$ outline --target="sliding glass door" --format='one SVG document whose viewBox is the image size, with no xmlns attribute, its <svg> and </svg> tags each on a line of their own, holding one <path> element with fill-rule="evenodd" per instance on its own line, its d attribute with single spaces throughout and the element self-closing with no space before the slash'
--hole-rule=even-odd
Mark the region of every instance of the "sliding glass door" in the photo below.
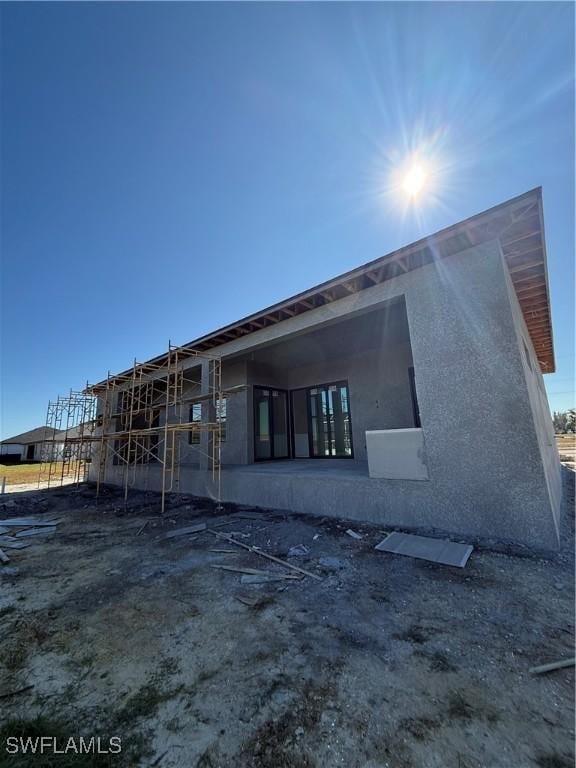
<svg viewBox="0 0 576 768">
<path fill-rule="evenodd" d="M 310 455 L 318 458 L 325 457 L 343 458 L 352 456 L 352 442 L 348 386 L 343 382 L 334 384 L 322 385 L 308 389 L 310 428 Z"/>
<path fill-rule="evenodd" d="M 255 460 L 261 460 L 285 458 L 289 457 L 288 434 L 287 394 L 286 391 L 254 386 L 254 406 L 255 428 L 254 434 Z"/>
<path fill-rule="evenodd" d="M 345 381 L 291 391 L 291 402 L 292 441 L 294 458 L 349 458 L 353 456 L 352 437 L 348 386 Z"/>
<path fill-rule="evenodd" d="M 260 386 L 254 386 L 254 457 L 256 461 L 292 458 L 349 458 L 353 457 L 352 435 L 348 387 L 346 382 L 335 382 L 291 391 L 290 403 L 290 421 L 288 417 L 288 400 L 286 391 Z M 289 443 L 289 425 L 291 421 L 291 451 Z"/>
</svg>

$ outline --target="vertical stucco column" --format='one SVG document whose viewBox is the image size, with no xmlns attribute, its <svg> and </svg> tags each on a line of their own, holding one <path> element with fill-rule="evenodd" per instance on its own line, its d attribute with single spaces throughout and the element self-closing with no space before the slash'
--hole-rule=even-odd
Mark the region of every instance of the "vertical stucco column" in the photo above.
<svg viewBox="0 0 576 768">
<path fill-rule="evenodd" d="M 494 241 L 441 260 L 421 270 L 405 292 L 417 388 L 431 489 L 430 524 L 450 530 L 527 542 L 547 548 L 557 546 L 558 538 L 551 506 L 507 288 L 505 266 L 498 243 Z"/>
<path fill-rule="evenodd" d="M 200 459 L 200 468 L 208 470 L 212 468 L 211 451 L 212 453 L 213 438 L 212 433 L 206 431 L 202 431 L 200 439 L 200 446 L 201 450 Z M 212 395 L 213 391 L 213 368 L 210 360 L 203 360 L 201 364 L 201 395 Z M 202 421 L 207 422 L 214 423 L 216 419 L 216 411 L 212 397 L 202 401 Z"/>
</svg>

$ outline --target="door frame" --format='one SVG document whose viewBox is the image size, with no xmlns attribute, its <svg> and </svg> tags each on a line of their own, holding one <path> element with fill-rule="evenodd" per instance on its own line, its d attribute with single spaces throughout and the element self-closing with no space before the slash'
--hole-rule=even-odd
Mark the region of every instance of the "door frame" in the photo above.
<svg viewBox="0 0 576 768">
<path fill-rule="evenodd" d="M 353 435 L 350 396 L 350 388 L 347 379 L 340 379 L 340 380 L 311 385 L 303 387 L 298 387 L 289 391 L 289 400 L 290 430 L 291 458 L 295 458 L 294 453 L 295 440 L 294 431 L 294 425 L 292 416 L 293 412 L 293 403 L 292 401 L 293 393 L 299 391 L 307 391 L 306 401 L 309 453 L 308 459 L 354 459 L 354 454 Z M 348 416 L 350 428 L 350 446 L 351 450 L 350 455 L 342 456 L 337 456 L 313 455 L 312 448 L 313 443 L 312 436 L 312 419 L 309 390 L 314 389 L 327 389 L 332 386 L 338 386 L 338 385 L 346 387 L 348 399 Z"/>
<path fill-rule="evenodd" d="M 291 441 L 291 415 L 289 391 L 280 387 L 254 384 L 252 396 L 253 408 L 253 438 L 254 446 L 253 450 L 254 458 L 254 462 L 285 460 L 292 458 Z M 287 456 L 274 457 L 274 417 L 270 397 L 268 414 L 269 418 L 270 440 L 270 457 L 263 458 L 256 456 L 256 431 L 258 412 L 254 406 L 255 402 L 255 390 L 262 390 L 282 392 L 285 396 L 286 408 L 287 430 Z"/>
</svg>

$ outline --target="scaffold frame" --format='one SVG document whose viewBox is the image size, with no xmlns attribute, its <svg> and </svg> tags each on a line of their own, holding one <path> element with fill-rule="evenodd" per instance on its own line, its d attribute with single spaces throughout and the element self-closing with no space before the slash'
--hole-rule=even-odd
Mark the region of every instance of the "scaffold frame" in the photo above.
<svg viewBox="0 0 576 768">
<path fill-rule="evenodd" d="M 69 395 L 48 404 L 47 425 L 58 431 L 80 427 L 79 414 L 89 415 L 89 427 L 67 442 L 77 450 L 73 455 L 85 460 L 88 452 L 95 466 L 96 496 L 109 481 L 110 467 L 114 467 L 116 484 L 120 466 L 125 503 L 132 487 L 148 489 L 149 467 L 160 465 L 161 477 L 161 513 L 165 512 L 167 495 L 180 492 L 181 449 L 183 436 L 193 433 L 206 435 L 206 439 L 192 449 L 206 459 L 207 468 L 211 473 L 217 507 L 221 506 L 222 421 L 220 410 L 227 391 L 222 388 L 222 357 L 185 346 L 176 346 L 169 342 L 165 363 L 138 363 L 135 359 L 131 371 L 114 376 L 109 373 L 105 381 L 100 384 L 86 387 L 81 393 L 71 391 Z M 45 480 L 49 486 L 55 482 L 58 473 L 61 485 L 66 477 L 64 462 L 58 467 L 58 441 L 47 439 L 38 484 Z M 191 420 L 188 410 L 193 403 L 201 404 L 202 419 Z M 199 366 L 189 364 L 191 359 L 208 368 L 200 379 L 191 377 Z M 92 405 L 90 411 L 79 409 L 80 395 Z M 200 394 L 189 394 L 190 388 L 202 390 Z M 77 461 L 78 477 L 79 483 L 81 462 Z"/>
<path fill-rule="evenodd" d="M 38 488 L 64 484 L 65 480 L 78 484 L 86 480 L 92 452 L 91 448 L 95 429 L 96 398 L 84 391 L 76 391 L 71 389 L 68 395 L 63 396 L 59 395 L 56 400 L 48 403 L 46 422 L 47 432 L 51 433 L 42 443 L 38 480 Z"/>
</svg>

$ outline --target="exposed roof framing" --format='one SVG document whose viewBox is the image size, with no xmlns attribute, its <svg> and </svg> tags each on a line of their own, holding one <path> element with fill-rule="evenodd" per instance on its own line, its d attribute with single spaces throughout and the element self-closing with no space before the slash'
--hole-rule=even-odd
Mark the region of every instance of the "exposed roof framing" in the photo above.
<svg viewBox="0 0 576 768">
<path fill-rule="evenodd" d="M 229 341 L 330 303 L 469 248 L 494 239 L 499 240 L 536 354 L 543 372 L 553 372 L 555 368 L 549 298 L 541 188 L 539 187 L 359 267 L 177 348 L 181 358 L 199 353 L 203 355 Z M 154 370 L 167 364 L 167 355 L 163 354 L 142 365 Z M 130 370 L 114 377 L 114 383 L 119 383 L 122 376 L 130 377 Z M 107 382 L 102 382 L 90 389 L 95 391 Z"/>
</svg>

